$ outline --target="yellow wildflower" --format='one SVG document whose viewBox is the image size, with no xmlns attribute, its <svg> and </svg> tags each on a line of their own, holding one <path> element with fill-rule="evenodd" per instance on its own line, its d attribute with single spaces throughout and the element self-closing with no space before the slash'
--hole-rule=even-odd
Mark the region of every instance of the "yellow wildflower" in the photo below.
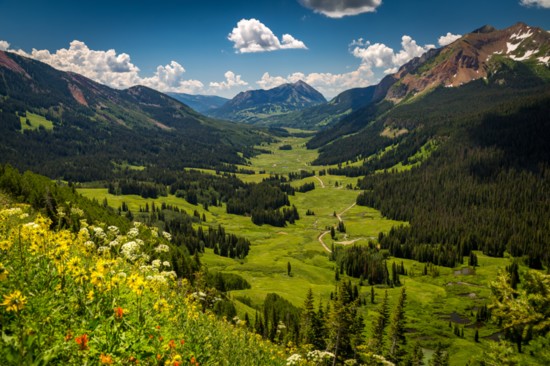
<svg viewBox="0 0 550 366">
<path fill-rule="evenodd" d="M 156 302 L 153 306 L 154 310 L 160 313 L 167 311 L 171 309 L 171 307 L 167 301 L 163 298 L 162 298 Z"/>
<path fill-rule="evenodd" d="M 145 282 L 143 278 L 137 274 L 132 274 L 132 275 L 128 277 L 127 282 L 128 287 L 135 293 L 139 296 L 141 296 L 145 287 Z"/>
<path fill-rule="evenodd" d="M 12 244 L 12 242 L 8 240 L 0 240 L 0 250 L 5 250 L 5 251 L 9 250 Z"/>
<path fill-rule="evenodd" d="M 6 307 L 6 311 L 12 311 L 17 312 L 23 309 L 27 301 L 26 297 L 22 295 L 22 293 L 18 290 L 13 291 L 10 295 L 4 295 L 4 301 L 1 305 Z"/>
</svg>

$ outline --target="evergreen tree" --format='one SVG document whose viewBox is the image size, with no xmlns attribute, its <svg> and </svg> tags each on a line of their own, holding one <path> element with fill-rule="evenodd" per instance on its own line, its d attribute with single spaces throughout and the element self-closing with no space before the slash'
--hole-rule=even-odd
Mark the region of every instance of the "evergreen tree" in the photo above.
<svg viewBox="0 0 550 366">
<path fill-rule="evenodd" d="M 403 287 L 395 309 L 392 315 L 390 328 L 388 333 L 390 343 L 389 347 L 388 358 L 395 363 L 400 363 L 403 359 L 406 353 L 403 347 L 406 343 L 405 332 L 405 309 L 406 294 L 405 289 Z"/>
<path fill-rule="evenodd" d="M 449 364 L 449 358 L 448 353 L 442 350 L 442 347 L 440 342 L 439 342 L 433 355 L 432 358 L 429 363 L 430 366 L 448 366 Z"/>
<path fill-rule="evenodd" d="M 476 329 L 474 337 L 474 341 L 477 343 L 479 343 L 479 333 L 477 329 Z"/>
<path fill-rule="evenodd" d="M 287 275 L 290 276 L 291 276 L 291 266 L 290 262 L 287 262 Z"/>
<path fill-rule="evenodd" d="M 379 308 L 379 315 L 374 319 L 373 326 L 373 334 L 370 340 L 370 348 L 373 353 L 380 355 L 383 353 L 384 337 L 385 329 L 388 323 L 389 316 L 388 309 L 388 294 L 387 290 L 386 290 L 381 304 Z"/>
<path fill-rule="evenodd" d="M 315 337 L 315 329 L 316 315 L 314 309 L 314 299 L 312 289 L 310 288 L 307 293 L 301 315 L 300 324 L 300 342 L 303 344 L 313 344 Z"/>
<path fill-rule="evenodd" d="M 424 364 L 423 359 L 424 355 L 422 349 L 419 344 L 418 342 L 415 342 L 413 349 L 410 355 L 409 354 L 407 365 L 414 366 L 423 366 Z"/>
</svg>

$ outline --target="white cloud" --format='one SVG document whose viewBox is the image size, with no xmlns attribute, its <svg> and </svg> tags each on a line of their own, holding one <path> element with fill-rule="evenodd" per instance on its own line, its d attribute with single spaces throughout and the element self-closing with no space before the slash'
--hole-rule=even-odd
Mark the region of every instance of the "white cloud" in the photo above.
<svg viewBox="0 0 550 366">
<path fill-rule="evenodd" d="M 332 18 L 341 18 L 345 16 L 351 16 L 369 12 L 373 12 L 382 4 L 382 0 L 298 0 L 302 5 L 326 16 Z"/>
<path fill-rule="evenodd" d="M 346 73 L 339 74 L 327 73 L 314 73 L 306 74 L 299 72 L 294 73 L 286 77 L 278 76 L 271 76 L 268 72 L 264 73 L 261 79 L 255 83 L 263 89 L 270 89 L 285 83 L 293 83 L 299 80 L 302 80 L 312 86 L 326 96 L 334 96 L 345 90 L 358 87 L 365 87 L 373 84 L 374 82 L 372 69 L 364 65 L 360 65 L 356 70 Z"/>
<path fill-rule="evenodd" d="M 375 84 L 377 80 L 374 69 L 381 69 L 379 74 L 389 74 L 397 72 L 399 67 L 413 58 L 420 56 L 430 49 L 435 48 L 434 45 L 419 46 L 409 35 L 403 35 L 401 44 L 402 48 L 397 52 L 384 44 L 380 43 L 371 44 L 370 42 L 362 39 L 354 40 L 350 45 L 350 53 L 354 56 L 361 60 L 361 62 L 357 69 L 349 72 L 339 74 L 327 73 L 314 73 L 306 74 L 298 72 L 285 76 L 271 76 L 268 72 L 264 73 L 261 79 L 256 82 L 258 86 L 264 89 L 269 89 L 285 83 L 291 83 L 302 80 L 309 84 L 327 96 L 333 96 L 345 90 L 358 87 L 364 87 Z"/>
<path fill-rule="evenodd" d="M 234 43 L 234 47 L 237 53 L 244 53 L 263 52 L 284 49 L 307 49 L 304 43 L 296 39 L 289 34 L 283 34 L 281 41 L 276 37 L 270 29 L 258 20 L 253 19 L 241 19 L 236 26 L 228 36 L 228 40 Z"/>
<path fill-rule="evenodd" d="M 439 37 L 438 42 L 439 46 L 441 46 L 442 47 L 452 43 L 458 39 L 462 37 L 462 35 L 456 35 L 449 32 L 446 35 Z"/>
<path fill-rule="evenodd" d="M 10 50 L 10 51 L 48 64 L 56 69 L 78 73 L 98 82 L 118 89 L 122 89 L 137 85 L 144 85 L 163 92 L 173 92 L 196 93 L 204 89 L 203 82 L 196 80 L 188 80 L 184 78 L 185 68 L 176 61 L 164 66 L 158 66 L 152 77 L 141 77 L 139 68 L 131 62 L 131 57 L 125 53 L 118 54 L 114 49 L 106 50 L 92 50 L 83 42 L 74 39 L 68 49 L 60 49 L 52 53 L 48 50 L 41 50 L 33 49 L 30 54 L 22 50 Z M 0 43 L 1 48 L 4 43 Z M 8 42 L 3 41 L 9 46 Z"/>
<path fill-rule="evenodd" d="M 387 68 L 386 73 L 389 73 L 409 61 L 415 57 L 419 57 L 430 49 L 435 48 L 435 46 L 431 44 L 423 46 L 419 46 L 414 39 L 407 35 L 403 35 L 401 44 L 402 48 L 399 52 L 396 52 L 391 48 L 381 43 L 370 44 L 370 42 L 365 42 L 361 40 L 353 41 L 350 46 L 355 46 L 351 52 L 356 57 L 361 59 L 363 64 L 371 67 L 382 68 Z"/>
<path fill-rule="evenodd" d="M 173 60 L 169 65 L 163 66 L 158 66 L 156 72 L 152 77 L 141 79 L 140 84 L 150 87 L 157 90 L 166 92 L 170 91 L 171 92 L 196 93 L 201 91 L 204 87 L 203 83 L 197 80 L 186 80 L 184 77 L 185 69 L 180 64 Z"/>
<path fill-rule="evenodd" d="M 6 41 L 2 40 L 0 40 L 0 51 L 6 51 L 9 47 L 10 45 L 11 44 Z"/>
<path fill-rule="evenodd" d="M 248 86 L 247 82 L 241 79 L 241 75 L 235 75 L 235 73 L 231 71 L 227 71 L 224 75 L 227 80 L 220 82 L 211 82 L 209 84 L 211 92 L 215 93 L 220 91 L 229 90 L 236 87 L 241 87 Z"/>
<path fill-rule="evenodd" d="M 530 7 L 533 6 L 545 8 L 550 8 L 550 0 L 520 0 L 520 4 L 524 6 Z"/>
</svg>

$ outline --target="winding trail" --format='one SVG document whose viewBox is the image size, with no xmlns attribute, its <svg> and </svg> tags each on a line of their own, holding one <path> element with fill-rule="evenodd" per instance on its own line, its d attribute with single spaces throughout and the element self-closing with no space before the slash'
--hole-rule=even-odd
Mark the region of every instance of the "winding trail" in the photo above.
<svg viewBox="0 0 550 366">
<path fill-rule="evenodd" d="M 330 233 L 330 231 L 325 231 L 318 236 L 318 240 L 320 243 L 328 253 L 332 253 L 332 252 L 325 243 L 324 244 L 323 238 L 325 235 Z"/>
<path fill-rule="evenodd" d="M 321 188 L 325 188 L 325 184 L 324 183 L 318 176 L 314 176 L 319 182 L 321 186 Z"/>
<path fill-rule="evenodd" d="M 332 253 L 332 252 L 323 240 L 323 238 L 326 234 L 330 233 L 330 230 L 326 231 L 325 231 L 318 236 L 318 240 L 323 247 L 328 253 Z M 338 218 L 339 222 L 343 222 L 341 215 L 342 215 L 356 205 L 356 203 L 354 203 L 345 209 L 341 212 L 336 214 L 337 219 Z M 350 241 L 344 242 L 335 242 L 339 244 L 348 245 L 353 243 L 356 241 L 360 240 L 361 238 Z M 320 180 L 317 176 L 315 177 Z"/>
</svg>

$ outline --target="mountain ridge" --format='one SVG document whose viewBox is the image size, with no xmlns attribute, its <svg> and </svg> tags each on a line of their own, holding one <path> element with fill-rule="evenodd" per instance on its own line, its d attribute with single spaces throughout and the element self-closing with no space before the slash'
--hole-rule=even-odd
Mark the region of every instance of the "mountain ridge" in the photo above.
<svg viewBox="0 0 550 366">
<path fill-rule="evenodd" d="M 301 80 L 294 83 L 287 83 L 268 90 L 262 89 L 245 91 L 240 93 L 219 108 L 206 112 L 206 114 L 211 116 L 240 122 L 251 123 L 265 117 L 276 114 L 282 114 L 301 109 L 326 102 L 324 96 L 312 87 Z"/>
<path fill-rule="evenodd" d="M 41 62 L 12 53 L 0 51 L 0 136 L 2 161 L 11 162 L 21 169 L 31 169 L 54 178 L 81 180 L 99 179 L 111 176 L 118 166 L 127 164 L 144 167 L 163 167 L 167 169 L 180 169 L 184 167 L 207 167 L 230 170 L 232 165 L 245 162 L 245 158 L 252 153 L 252 146 L 267 138 L 255 130 L 205 116 L 169 96 L 147 87 L 138 85 L 124 90 L 113 89 L 75 73 L 61 71 Z M 50 129 L 40 128 L 33 120 L 39 116 L 49 123 Z"/>
</svg>

